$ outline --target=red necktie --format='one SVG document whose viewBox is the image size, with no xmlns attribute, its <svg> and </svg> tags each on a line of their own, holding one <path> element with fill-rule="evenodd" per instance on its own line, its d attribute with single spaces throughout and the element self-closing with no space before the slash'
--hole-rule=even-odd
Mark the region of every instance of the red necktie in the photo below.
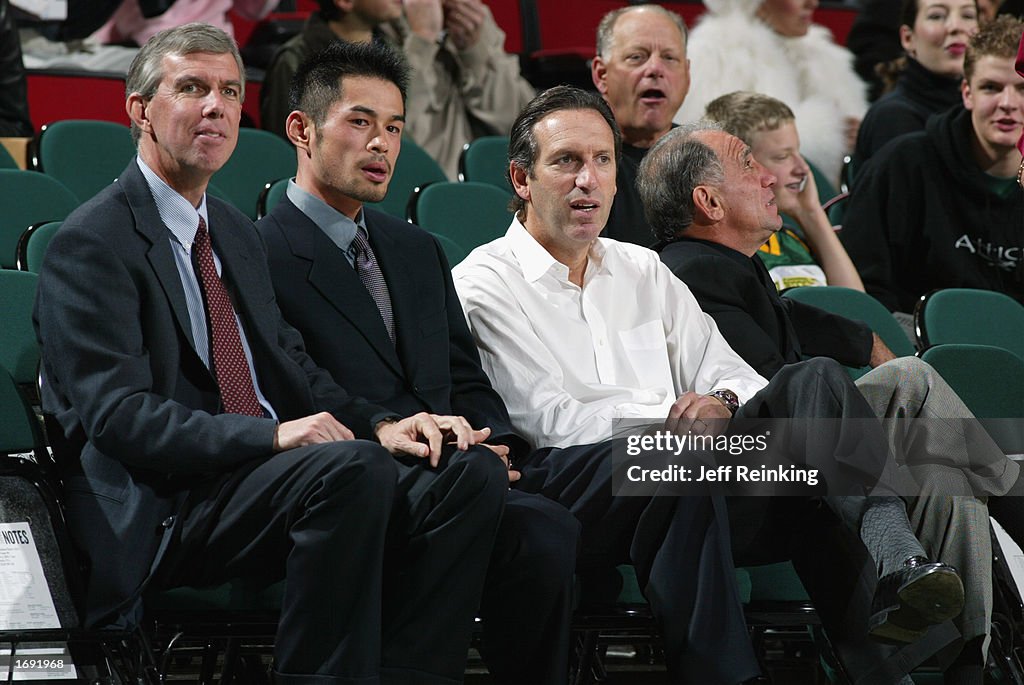
<svg viewBox="0 0 1024 685">
<path fill-rule="evenodd" d="M 249 365 L 243 349 L 233 306 L 223 283 L 217 273 L 211 247 L 210 239 L 204 219 L 200 216 L 198 229 L 193 245 L 193 253 L 198 269 L 199 282 L 204 294 L 211 345 L 213 367 L 220 391 L 225 412 L 253 416 L 263 416 L 264 412 L 256 396 Z"/>
</svg>

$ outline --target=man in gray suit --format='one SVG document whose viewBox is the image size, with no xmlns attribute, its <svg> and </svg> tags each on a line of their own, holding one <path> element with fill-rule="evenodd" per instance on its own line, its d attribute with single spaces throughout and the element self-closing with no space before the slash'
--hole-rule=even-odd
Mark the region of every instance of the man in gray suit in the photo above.
<svg viewBox="0 0 1024 685">
<path fill-rule="evenodd" d="M 284 323 L 276 305 L 263 247 L 251 223 L 236 210 L 204 194 L 209 180 L 230 156 L 236 143 L 244 88 L 241 60 L 232 39 L 214 27 L 192 24 L 159 33 L 141 50 L 128 73 L 126 106 L 139 152 L 117 181 L 71 215 L 53 240 L 42 270 L 35 318 L 42 349 L 45 411 L 55 415 L 74 450 L 61 456 L 71 531 L 90 564 L 84 618 L 89 625 L 130 624 L 138 620 L 142 590 L 218 583 L 240 576 L 270 582 L 287 579 L 275 650 L 278 683 L 452 683 L 461 681 L 470 634 L 508 482 L 507 466 L 492 452 L 468 449 L 488 437 L 457 417 L 420 415 L 404 419 L 387 409 L 350 396 L 307 357 L 299 333 Z M 456 455 L 441 455 L 441 444 L 451 441 L 463 449 Z"/>
</svg>

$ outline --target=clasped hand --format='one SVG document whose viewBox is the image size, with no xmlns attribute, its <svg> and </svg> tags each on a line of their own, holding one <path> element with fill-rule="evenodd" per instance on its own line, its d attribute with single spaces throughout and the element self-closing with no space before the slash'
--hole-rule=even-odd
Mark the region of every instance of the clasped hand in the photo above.
<svg viewBox="0 0 1024 685">
<path fill-rule="evenodd" d="M 432 467 L 439 465 L 442 449 L 445 444 L 455 444 L 459 450 L 467 450 L 474 445 L 480 445 L 489 449 L 500 457 L 508 468 L 509 447 L 502 445 L 489 445 L 484 442 L 491 434 L 491 428 L 474 429 L 463 417 L 438 415 L 422 412 L 396 422 L 382 422 L 377 425 L 375 432 L 380 443 L 393 454 L 405 454 L 428 459 Z M 509 470 L 509 482 L 518 480 L 520 473 Z"/>
<path fill-rule="evenodd" d="M 685 393 L 677 399 L 670 409 L 665 425 L 667 430 L 678 435 L 689 432 L 704 434 L 710 430 L 714 434 L 719 433 L 724 429 L 732 415 L 729 409 L 720 401 L 714 397 L 706 395 L 701 395 L 691 391 Z"/>
</svg>

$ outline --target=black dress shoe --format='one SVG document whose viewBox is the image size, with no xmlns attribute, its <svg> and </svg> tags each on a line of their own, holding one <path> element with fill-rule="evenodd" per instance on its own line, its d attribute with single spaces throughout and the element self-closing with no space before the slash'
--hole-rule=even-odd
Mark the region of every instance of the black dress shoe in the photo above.
<svg viewBox="0 0 1024 685">
<path fill-rule="evenodd" d="M 922 557 L 911 557 L 905 561 L 902 568 L 881 578 L 875 590 L 872 605 L 872 614 L 869 620 L 869 629 L 871 637 L 890 642 L 914 642 L 932 625 L 940 623 L 956 616 L 961 612 L 964 602 L 964 589 L 956 568 L 940 562 L 931 562 Z"/>
</svg>

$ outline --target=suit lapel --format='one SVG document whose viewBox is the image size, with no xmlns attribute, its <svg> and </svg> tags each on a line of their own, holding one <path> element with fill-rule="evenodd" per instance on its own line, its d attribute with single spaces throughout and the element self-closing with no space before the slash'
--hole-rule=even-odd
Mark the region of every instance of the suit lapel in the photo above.
<svg viewBox="0 0 1024 685">
<path fill-rule="evenodd" d="M 136 230 L 150 242 L 151 246 L 147 253 L 147 258 L 168 299 L 176 321 L 184 336 L 198 356 L 195 343 L 193 339 L 190 319 L 180 275 L 177 269 L 167 229 L 160 216 L 151 192 L 134 157 L 117 181 L 122 187 L 134 217 Z"/>
<path fill-rule="evenodd" d="M 375 302 L 341 251 L 326 234 L 285 197 L 274 212 L 291 247 L 294 256 L 310 263 L 308 279 L 311 286 L 322 295 L 326 303 L 352 324 L 368 343 L 397 374 L 403 375 L 402 366 Z M 390 277 L 384 272 L 390 288 Z M 396 311 L 396 331 L 398 315 Z"/>
</svg>

